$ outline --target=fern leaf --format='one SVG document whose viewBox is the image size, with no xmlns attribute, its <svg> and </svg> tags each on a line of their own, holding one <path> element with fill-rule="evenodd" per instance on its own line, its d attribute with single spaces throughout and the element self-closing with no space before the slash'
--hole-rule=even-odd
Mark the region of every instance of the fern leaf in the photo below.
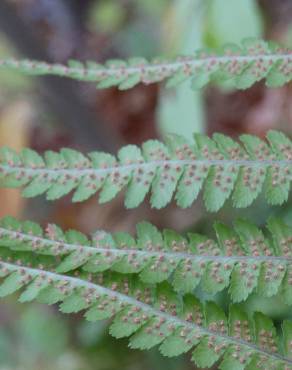
<svg viewBox="0 0 292 370">
<path fill-rule="evenodd" d="M 60 153 L 46 152 L 43 158 L 33 151 L 26 149 L 19 154 L 8 148 L 0 148 L 0 169 L 1 187 L 24 187 L 23 196 L 32 197 L 46 193 L 49 200 L 57 199 L 74 190 L 73 201 L 83 201 L 99 191 L 99 203 L 111 201 L 122 189 L 126 189 L 125 204 L 127 208 L 137 207 L 144 199 L 147 193 L 151 191 L 151 205 L 155 208 L 165 207 L 171 200 L 174 194 L 177 204 L 184 208 L 190 206 L 198 196 L 199 192 L 203 189 L 203 196 L 207 209 L 214 212 L 220 209 L 230 197 L 235 207 L 248 207 L 263 189 L 267 202 L 273 205 L 282 204 L 288 199 L 292 174 L 292 141 L 281 132 L 271 131 L 267 135 L 267 142 L 249 134 L 241 136 L 242 145 L 221 134 L 215 134 L 212 139 L 203 135 L 195 134 L 195 143 L 190 143 L 183 138 L 175 135 L 169 137 L 166 144 L 153 140 L 146 141 L 141 149 L 133 145 L 126 146 L 119 151 L 118 158 L 105 153 L 96 152 L 90 153 L 86 156 L 70 149 L 62 149 Z"/>
<path fill-rule="evenodd" d="M 283 335 L 284 349 L 282 349 L 272 321 L 261 313 L 256 313 L 252 320 L 245 314 L 238 305 L 230 307 L 229 321 L 221 309 L 212 302 L 201 303 L 193 295 L 187 295 L 180 300 L 172 291 L 168 284 L 161 284 L 156 287 L 139 282 L 136 278 L 114 274 L 101 274 L 94 279 L 88 275 L 74 276 L 58 274 L 54 270 L 40 269 L 36 267 L 28 267 L 19 259 L 17 263 L 1 261 L 0 266 L 0 272 L 4 280 L 0 287 L 0 295 L 5 296 L 21 289 L 20 302 L 32 299 L 49 304 L 59 302 L 61 312 L 68 313 L 85 311 L 85 317 L 90 321 L 102 320 L 108 318 L 114 317 L 109 333 L 118 338 L 130 336 L 130 348 L 149 349 L 159 344 L 162 355 L 175 356 L 193 349 L 192 358 L 198 367 L 209 367 L 223 359 L 220 369 L 227 370 L 231 368 L 242 369 L 252 364 L 260 370 L 262 363 L 269 364 L 269 369 L 288 369 L 292 367 L 291 348 L 291 322 L 287 321 L 283 323 Z"/>
<path fill-rule="evenodd" d="M 137 235 L 136 240 L 126 233 L 109 234 L 101 230 L 97 231 L 90 239 L 76 231 L 70 230 L 65 233 L 54 225 L 49 225 L 44 233 L 36 224 L 29 222 L 21 223 L 10 217 L 6 217 L 0 223 L 0 256 L 5 250 L 34 252 L 35 255 L 59 256 L 59 262 L 56 268 L 57 273 L 65 273 L 79 269 L 93 274 L 111 269 L 117 272 L 127 274 L 138 273 L 142 281 L 148 283 L 159 283 L 170 279 L 176 292 L 190 293 L 200 284 L 201 288 L 210 294 L 214 294 L 228 287 L 233 301 L 238 302 L 245 300 L 253 291 L 265 297 L 270 297 L 280 293 L 287 304 L 292 305 L 292 228 L 286 225 L 280 219 L 269 219 L 268 228 L 272 236 L 268 238 L 253 224 L 245 220 L 236 220 L 233 229 L 221 223 L 216 223 L 214 227 L 217 235 L 217 240 L 213 240 L 204 235 L 190 234 L 186 238 L 170 230 L 164 230 L 162 234 L 151 224 L 144 222 L 137 225 Z"/>
<path fill-rule="evenodd" d="M 193 88 L 201 88 L 211 81 L 219 83 L 227 81 L 236 88 L 243 89 L 248 88 L 256 82 L 265 79 L 268 86 L 273 87 L 281 86 L 290 81 L 292 76 L 292 61 L 291 50 L 270 44 L 261 40 L 249 38 L 243 41 L 240 47 L 229 44 L 216 54 L 207 50 L 197 50 L 193 56 L 182 56 L 170 61 L 158 59 L 149 62 L 142 58 L 133 58 L 128 61 L 115 60 L 109 61 L 104 65 L 100 65 L 93 62 L 86 65 L 76 61 L 70 61 L 68 65 L 50 64 L 42 62 L 25 60 L 15 60 L 9 59 L 0 61 L 0 68 L 8 68 L 32 75 L 42 75 L 51 74 L 80 80 L 97 82 L 97 88 L 104 88 L 117 86 L 122 90 L 130 88 L 139 83 L 147 84 L 167 80 L 167 86 L 175 86 L 184 80 L 190 80 Z"/>
</svg>

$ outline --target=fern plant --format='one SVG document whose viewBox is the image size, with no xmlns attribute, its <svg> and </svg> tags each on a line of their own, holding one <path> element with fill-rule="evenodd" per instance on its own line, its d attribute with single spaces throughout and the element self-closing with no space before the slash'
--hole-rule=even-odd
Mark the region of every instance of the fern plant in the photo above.
<svg viewBox="0 0 292 370">
<path fill-rule="evenodd" d="M 270 131 L 267 136 L 269 144 L 256 137 L 249 135 L 242 135 L 241 140 L 244 146 L 221 134 L 215 134 L 213 140 L 201 134 L 195 134 L 195 144 L 187 142 L 184 138 L 172 135 L 168 139 L 167 146 L 156 140 L 146 141 L 141 150 L 133 145 L 126 146 L 119 151 L 118 160 L 110 154 L 99 152 L 92 152 L 86 156 L 71 149 L 62 149 L 60 153 L 47 151 L 42 159 L 36 152 L 26 148 L 19 155 L 9 148 L 2 148 L 0 152 L 0 173 L 2 180 L 2 186 L 15 187 L 24 186 L 23 196 L 32 197 L 47 192 L 47 200 L 54 200 L 65 195 L 74 189 L 73 201 L 84 201 L 100 189 L 99 202 L 104 203 L 113 199 L 123 188 L 127 188 L 125 203 L 126 207 L 131 208 L 137 207 L 144 199 L 147 193 L 151 190 L 151 205 L 156 208 L 162 208 L 170 202 L 174 191 L 177 204 L 182 207 L 190 206 L 203 188 L 206 207 L 210 212 L 219 210 L 232 193 L 234 207 L 245 207 L 250 205 L 264 187 L 266 200 L 271 204 L 282 204 L 288 199 L 292 172 L 291 162 L 292 158 L 292 142 L 282 132 Z"/>
<path fill-rule="evenodd" d="M 144 222 L 137 225 L 137 240 L 125 233 L 117 233 L 113 235 L 101 230 L 96 232 L 89 240 L 85 235 L 74 230 L 63 232 L 58 226 L 50 224 L 45 231 L 38 225 L 32 222 L 21 223 L 10 216 L 0 221 L 0 241 L 2 248 L 14 251 L 29 251 L 37 255 L 60 256 L 56 269 L 57 273 L 67 273 L 77 269 L 94 274 L 102 272 L 110 269 L 123 274 L 138 274 L 141 281 L 152 284 L 168 280 L 172 283 L 174 290 L 180 293 L 191 293 L 201 282 L 201 287 L 208 293 L 214 294 L 229 286 L 232 301 L 237 302 L 245 300 L 252 291 L 256 290 L 265 297 L 270 297 L 281 291 L 283 298 L 287 304 L 292 304 L 292 230 L 279 219 L 269 219 L 268 228 L 273 237 L 267 239 L 256 226 L 245 220 L 237 220 L 233 229 L 221 223 L 216 223 L 214 227 L 217 235 L 217 242 L 203 235 L 195 234 L 189 234 L 187 239 L 171 230 L 164 230 L 163 235 L 151 224 Z"/>
<path fill-rule="evenodd" d="M 115 86 L 122 90 L 129 89 L 139 83 L 149 84 L 167 79 L 167 87 L 173 87 L 186 80 L 190 79 L 194 89 L 200 88 L 212 81 L 220 83 L 227 81 L 235 87 L 241 89 L 248 88 L 256 82 L 266 78 L 267 86 L 274 87 L 281 86 L 290 81 L 292 76 L 291 63 L 292 59 L 291 50 L 281 47 L 274 43 L 251 38 L 244 40 L 241 46 L 233 44 L 228 44 L 215 54 L 211 51 L 206 49 L 197 51 L 191 56 L 181 56 L 171 61 L 158 58 L 150 62 L 142 58 L 132 58 L 127 61 L 121 60 L 110 60 L 103 65 L 90 61 L 85 64 L 74 60 L 69 61 L 68 65 L 50 64 L 42 62 L 27 60 L 20 61 L 11 59 L 0 61 L 0 67 L 20 71 L 32 75 L 40 75 L 49 74 L 67 77 L 80 80 L 98 82 L 97 88 L 104 88 Z"/>
<path fill-rule="evenodd" d="M 137 278 L 126 277 L 118 275 L 104 275 L 100 274 L 94 278 L 85 273 L 76 276 L 59 274 L 52 269 L 53 265 L 44 260 L 39 267 L 32 266 L 28 267 L 17 255 L 17 261 L 9 255 L 10 262 L 1 262 L 1 276 L 6 278 L 0 289 L 0 296 L 6 296 L 21 288 L 25 288 L 19 298 L 20 303 L 34 300 L 51 305 L 61 301 L 60 310 L 65 313 L 78 312 L 82 310 L 86 310 L 85 316 L 87 320 L 92 321 L 115 317 L 110 329 L 110 333 L 118 338 L 131 336 L 130 341 L 130 348 L 149 349 L 159 344 L 161 353 L 166 356 L 176 356 L 189 350 L 196 346 L 193 352 L 193 359 L 199 367 L 210 367 L 224 355 L 221 368 L 226 369 L 262 368 L 277 369 L 289 369 L 292 364 L 291 353 L 291 338 L 292 322 L 284 321 L 282 327 L 282 344 L 277 335 L 271 319 L 258 312 L 252 320 L 236 304 L 230 307 L 228 320 L 223 310 L 211 302 L 203 304 L 190 294 L 180 299 L 174 294 L 167 283 L 155 286 L 142 283 Z M 31 259 L 23 255 L 23 259 Z"/>
<path fill-rule="evenodd" d="M 48 304 L 59 303 L 61 312 L 68 313 L 84 311 L 86 319 L 92 321 L 113 318 L 109 332 L 117 338 L 128 337 L 132 348 L 147 349 L 157 345 L 164 356 L 176 356 L 192 349 L 192 358 L 198 367 L 209 367 L 218 362 L 220 370 L 247 369 L 263 369 L 286 370 L 292 369 L 292 321 L 284 320 L 279 331 L 270 317 L 258 312 L 251 317 L 241 305 L 253 291 L 267 298 L 276 295 L 288 305 L 292 306 L 292 228 L 280 219 L 272 218 L 267 221 L 267 233 L 245 219 L 237 219 L 232 227 L 216 222 L 214 226 L 216 240 L 200 234 L 180 235 L 171 230 L 158 231 L 156 227 L 146 222 L 138 224 L 136 238 L 124 233 L 112 234 L 101 229 L 89 237 L 75 230 L 63 231 L 56 225 L 50 224 L 43 230 L 38 224 L 28 221 L 20 222 L 10 216 L 0 220 L 0 275 L 3 280 L 0 290 L 1 298 L 20 290 L 19 302 L 37 301 Z M 62 149 L 59 153 L 48 151 L 42 156 L 27 148 L 18 153 L 4 146 L 0 151 L 0 186 L 5 187 L 21 187 L 23 196 L 32 197 L 46 193 L 47 200 L 55 200 L 73 191 L 73 202 L 83 201 L 99 191 L 99 203 L 111 201 L 121 191 L 125 189 L 125 207 L 136 208 L 149 192 L 152 207 L 163 208 L 175 197 L 178 206 L 184 208 L 193 205 L 201 190 L 207 210 L 215 212 L 231 197 L 234 208 L 249 207 L 263 190 L 267 202 L 272 205 L 280 205 L 288 201 L 292 176 L 292 142 L 284 133 L 270 130 L 265 140 L 251 135 L 242 135 L 239 143 L 221 134 L 216 134 L 211 138 L 195 133 L 193 142 L 176 135 L 170 135 L 164 143 L 154 140 L 146 141 L 141 149 L 131 144 L 122 148 L 116 157 L 106 153 L 94 152 L 85 155 L 71 149 Z M 292 76 L 292 52 L 271 43 L 250 39 L 244 41 L 241 46 L 228 45 L 220 52 L 198 51 L 192 57 L 180 57 L 172 61 L 158 60 L 149 63 L 140 57 L 126 61 L 110 61 L 101 66 L 90 61 L 85 65 L 73 60 L 67 66 L 52 65 L 42 62 L 6 60 L 0 61 L 0 68 L 10 68 L 29 74 L 53 74 L 98 83 L 99 88 L 114 86 L 124 89 L 132 87 L 138 83 L 150 83 L 167 79 L 167 86 L 174 86 L 189 78 L 194 88 L 202 87 L 211 81 L 239 88 L 247 88 L 257 81 L 265 79 L 268 86 L 280 86 L 290 81 Z M 227 313 L 212 301 L 201 302 L 195 295 L 198 287 L 212 296 L 224 289 L 228 290 L 231 302 Z"/>
</svg>

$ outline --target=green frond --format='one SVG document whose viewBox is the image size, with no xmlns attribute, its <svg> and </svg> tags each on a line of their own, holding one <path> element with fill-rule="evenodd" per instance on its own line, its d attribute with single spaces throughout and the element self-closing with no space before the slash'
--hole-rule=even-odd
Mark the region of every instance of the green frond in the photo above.
<svg viewBox="0 0 292 370">
<path fill-rule="evenodd" d="M 217 235 L 217 240 L 213 240 L 203 235 L 190 233 L 187 239 L 171 230 L 165 230 L 161 233 L 151 224 L 144 222 L 137 225 L 137 235 L 136 239 L 125 233 L 110 234 L 99 229 L 90 239 L 79 232 L 71 230 L 64 232 L 55 225 L 50 224 L 44 232 L 37 224 L 30 222 L 22 223 L 8 216 L 0 221 L 0 256 L 8 250 L 23 252 L 27 251 L 33 252 L 32 261 L 37 255 L 59 256 L 56 272 L 65 273 L 78 269 L 93 274 L 105 271 L 110 269 L 123 274 L 130 274 L 137 273 L 142 281 L 146 283 L 159 283 L 169 279 L 176 292 L 185 293 L 191 292 L 200 284 L 201 288 L 208 293 L 214 294 L 228 287 L 233 302 L 239 302 L 245 300 L 253 291 L 265 297 L 270 297 L 279 293 L 287 304 L 292 305 L 292 228 L 288 226 L 278 219 L 269 219 L 268 228 L 272 236 L 269 238 L 253 224 L 245 220 L 236 220 L 233 228 L 217 222 L 214 227 Z"/>
<path fill-rule="evenodd" d="M 240 304 L 254 292 L 266 298 L 276 295 L 288 305 L 292 305 L 292 227 L 273 217 L 267 221 L 267 230 L 263 231 L 247 220 L 239 219 L 230 227 L 218 222 L 214 226 L 216 239 L 198 234 L 180 235 L 170 229 L 161 231 L 147 222 L 138 223 L 136 237 L 121 232 L 112 234 L 100 229 L 89 237 L 75 230 L 64 231 L 56 225 L 50 224 L 44 229 L 34 222 L 20 222 L 10 216 L 0 220 L 0 298 L 20 291 L 19 302 L 36 301 L 47 304 L 58 304 L 62 313 L 76 313 L 82 311 L 88 321 L 112 319 L 109 331 L 116 338 L 129 337 L 129 347 L 144 350 L 157 346 L 163 355 L 173 357 L 192 350 L 192 359 L 198 368 L 209 368 L 215 365 L 221 370 L 292 370 L 292 322 L 285 320 L 277 330 L 270 318 L 259 312 L 249 316 Z M 169 135 L 164 143 L 157 140 L 149 140 L 140 147 L 128 145 L 120 149 L 116 157 L 108 153 L 94 152 L 85 155 L 69 148 L 63 148 L 58 152 L 48 151 L 42 156 L 30 149 L 23 149 L 19 154 L 7 147 L 0 148 L 0 187 L 21 188 L 23 197 L 34 197 L 45 193 L 48 200 L 54 200 L 73 192 L 72 202 L 82 202 L 99 192 L 99 203 L 109 202 L 125 189 L 125 207 L 136 208 L 149 193 L 151 206 L 158 209 L 165 207 L 174 198 L 178 206 L 184 208 L 191 206 L 201 193 L 207 210 L 215 213 L 230 199 L 235 208 L 249 207 L 262 191 L 269 205 L 281 205 L 289 199 L 292 176 L 292 141 L 280 131 L 269 131 L 265 140 L 251 135 L 242 135 L 239 142 L 221 134 L 214 134 L 212 138 L 195 133 L 193 143 L 177 135 Z M 109 60 L 103 65 L 91 61 L 84 63 L 72 60 L 65 65 L 25 60 L 0 60 L 0 69 L 7 68 L 30 75 L 56 75 L 84 81 L 95 82 L 100 89 L 116 86 L 121 90 L 129 89 L 140 83 L 147 84 L 164 81 L 168 87 L 174 87 L 188 79 L 193 89 L 201 88 L 212 82 L 239 89 L 245 89 L 262 80 L 270 87 L 282 86 L 292 80 L 292 51 L 262 40 L 245 39 L 240 46 L 229 44 L 216 53 L 209 50 L 198 50 L 191 56 L 181 56 L 171 60 L 156 59 L 150 62 L 141 57 L 127 60 Z M 197 287 L 211 296 L 227 288 L 232 302 L 227 313 L 213 302 L 201 302 L 192 293 Z"/>
<path fill-rule="evenodd" d="M 172 291 L 168 284 L 161 284 L 157 287 L 139 282 L 138 279 L 116 274 L 101 274 L 94 278 L 85 274 L 79 276 L 61 275 L 52 270 L 29 267 L 21 261 L 8 263 L 1 261 L 0 266 L 0 275 L 4 280 L 0 287 L 0 296 L 3 297 L 22 289 L 19 299 L 22 302 L 34 300 L 48 304 L 60 303 L 60 311 L 67 313 L 85 311 L 86 320 L 93 321 L 114 318 L 109 330 L 112 336 L 119 338 L 130 336 L 130 347 L 144 350 L 159 345 L 161 353 L 166 356 L 176 356 L 193 349 L 192 360 L 200 367 L 209 367 L 221 360 L 220 370 L 236 369 L 263 368 L 260 364 L 265 364 L 265 368 L 287 370 L 292 367 L 291 338 L 291 322 L 285 321 L 282 326 L 283 332 L 279 339 L 272 321 L 261 313 L 256 313 L 252 319 L 237 305 L 230 306 L 229 319 L 222 310 L 212 302 L 201 303 L 193 295 L 187 295 L 180 300 Z M 284 346 L 279 345 L 283 342 Z"/>
<path fill-rule="evenodd" d="M 86 156 L 72 149 L 62 149 L 59 153 L 48 151 L 42 157 L 32 150 L 25 149 L 19 154 L 8 148 L 0 148 L 0 187 L 23 187 L 23 197 L 34 197 L 46 192 L 48 200 L 58 199 L 74 190 L 73 202 L 83 201 L 99 191 L 99 203 L 111 201 L 121 190 L 126 189 L 125 204 L 127 208 L 137 207 L 144 199 L 147 193 L 151 192 L 151 205 L 155 208 L 165 207 L 172 199 L 174 193 L 177 205 L 184 208 L 192 205 L 202 189 L 206 208 L 214 212 L 220 209 L 228 198 L 232 198 L 234 207 L 248 207 L 263 189 L 267 202 L 272 205 L 283 204 L 289 196 L 292 173 L 292 141 L 282 133 L 277 131 L 270 131 L 267 135 L 267 142 L 249 134 L 240 136 L 241 144 L 222 134 L 214 134 L 212 139 L 203 135 L 195 134 L 195 143 L 190 143 L 185 139 L 176 135 L 169 136 L 166 145 L 156 140 L 150 140 L 144 143 L 141 149 L 134 145 L 125 146 L 118 152 L 118 158 L 102 152 L 92 152 Z"/>
<path fill-rule="evenodd" d="M 261 40 L 249 38 L 243 41 L 241 46 L 229 44 L 216 53 L 209 50 L 198 50 L 191 56 L 180 56 L 173 60 L 165 60 L 158 58 L 150 62 L 142 58 L 132 58 L 126 61 L 118 60 L 110 60 L 103 65 L 93 62 L 84 63 L 72 61 L 65 65 L 26 60 L 15 60 L 9 59 L 0 61 L 0 68 L 9 68 L 30 75 L 45 75 L 49 74 L 67 77 L 84 81 L 98 82 L 97 87 L 102 88 L 117 86 L 122 90 L 129 89 L 139 83 L 147 84 L 167 80 L 167 86 L 172 87 L 186 80 L 190 80 L 194 89 L 201 88 L 211 81 L 222 83 L 227 81 L 229 85 L 239 89 L 246 89 L 258 81 L 265 79 L 268 86 L 273 87 L 281 86 L 290 81 L 292 77 L 292 57 L 291 50 Z"/>
</svg>

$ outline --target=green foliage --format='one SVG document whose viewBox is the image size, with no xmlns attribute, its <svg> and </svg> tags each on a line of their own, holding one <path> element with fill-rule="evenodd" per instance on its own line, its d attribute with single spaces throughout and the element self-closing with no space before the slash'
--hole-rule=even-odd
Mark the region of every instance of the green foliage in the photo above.
<svg viewBox="0 0 292 370">
<path fill-rule="evenodd" d="M 4 60 L 0 61 L 0 67 L 13 69 L 31 75 L 42 75 L 51 74 L 86 81 L 98 82 L 97 87 L 102 88 L 117 86 L 122 90 L 130 88 L 141 82 L 147 84 L 167 80 L 167 86 L 172 87 L 187 79 L 191 80 L 192 87 L 196 89 L 204 86 L 211 81 L 218 83 L 228 81 L 229 85 L 241 89 L 248 88 L 256 82 L 265 79 L 268 86 L 273 87 L 281 86 L 292 79 L 292 63 L 291 50 L 287 50 L 275 44 L 252 38 L 244 39 L 241 46 L 233 44 L 228 44 L 217 53 L 209 50 L 197 50 L 193 56 L 181 56 L 171 61 L 158 58 L 150 62 L 143 58 L 132 58 L 127 61 L 119 60 L 111 60 L 102 65 L 91 61 L 85 64 L 75 61 L 68 62 L 68 66 L 28 60 Z"/>
<path fill-rule="evenodd" d="M 212 0 L 207 5 L 205 27 L 205 44 L 213 47 L 222 45 L 227 42 L 240 43 L 243 38 L 250 37 L 254 37 L 261 38 L 264 33 L 264 26 L 260 6 L 256 0 L 238 0 L 235 2 L 231 0 Z"/>
<path fill-rule="evenodd" d="M 289 320 L 282 323 L 282 331 L 276 329 L 271 319 L 258 311 L 250 318 L 239 303 L 255 292 L 265 297 L 279 295 L 287 305 L 292 305 L 292 229 L 277 218 L 269 219 L 267 226 L 269 233 L 264 233 L 247 220 L 236 220 L 232 228 L 220 223 L 215 223 L 216 241 L 200 234 L 179 235 L 170 229 L 160 232 L 152 225 L 146 222 L 138 224 L 136 239 L 125 233 L 112 234 L 99 230 L 89 238 L 81 233 L 73 230 L 65 232 L 55 225 L 48 225 L 45 230 L 33 222 L 20 222 L 8 216 L 0 222 L 0 298 L 21 290 L 19 302 L 37 301 L 48 304 L 59 303 L 62 313 L 74 313 L 85 311 L 86 320 L 93 321 L 113 318 L 109 332 L 117 338 L 130 337 L 130 348 L 149 349 L 158 345 L 162 355 L 173 357 L 192 350 L 192 359 L 198 367 L 210 367 L 220 362 L 220 370 L 247 369 L 288 370 L 292 368 L 292 324 Z M 190 207 L 202 190 L 207 211 L 218 211 L 230 197 L 234 207 L 241 208 L 251 205 L 263 189 L 268 204 L 280 205 L 288 200 L 292 175 L 292 141 L 281 132 L 269 131 L 266 142 L 252 135 L 242 135 L 239 143 L 221 134 L 214 134 L 212 138 L 196 134 L 192 143 L 177 135 L 170 135 L 165 144 L 156 140 L 149 140 L 140 147 L 129 145 L 121 149 L 116 157 L 107 153 L 93 152 L 86 156 L 72 149 L 63 149 L 58 153 L 50 151 L 41 156 L 31 149 L 25 149 L 19 154 L 8 148 L 0 149 L 0 183 L 2 187 L 23 188 L 22 196 L 33 197 L 46 193 L 47 200 L 55 200 L 74 190 L 73 202 L 82 202 L 99 191 L 99 203 L 110 202 L 121 190 L 126 189 L 125 204 L 127 208 L 137 207 L 150 192 L 152 208 L 164 208 L 174 197 L 179 207 Z M 149 62 L 143 58 L 132 58 L 128 61 L 111 60 L 102 65 L 92 62 L 70 61 L 67 66 L 42 62 L 6 60 L 0 61 L 0 68 L 9 68 L 30 75 L 42 75 L 51 74 L 80 80 L 96 82 L 99 89 L 115 86 L 122 90 L 130 88 L 141 82 L 147 84 L 165 80 L 168 87 L 175 86 L 188 79 L 195 90 L 213 82 L 242 90 L 263 79 L 269 87 L 283 86 L 292 79 L 292 51 L 261 40 L 247 39 L 240 46 L 229 44 L 216 54 L 208 50 L 197 51 L 193 56 L 182 56 L 171 61 L 160 59 Z M 211 295 L 228 288 L 232 303 L 227 314 L 213 302 L 201 302 L 191 293 L 197 287 Z"/>
<path fill-rule="evenodd" d="M 254 291 L 265 297 L 270 297 L 280 292 L 286 304 L 292 305 L 292 229 L 278 219 L 270 219 L 267 225 L 272 237 L 268 238 L 256 226 L 245 220 L 237 220 L 232 228 L 217 222 L 214 227 L 217 235 L 217 241 L 200 234 L 190 234 L 185 238 L 170 230 L 164 230 L 162 234 L 151 224 L 144 222 L 137 225 L 137 240 L 125 233 L 110 234 L 100 230 L 94 234 L 90 240 L 84 234 L 71 230 L 63 233 L 56 225 L 48 225 L 45 232 L 36 224 L 29 222 L 21 223 L 8 216 L 0 222 L 0 256 L 9 249 L 13 251 L 33 251 L 32 260 L 38 255 L 60 256 L 56 271 L 60 273 L 65 273 L 79 269 L 86 272 L 95 274 L 109 269 L 124 274 L 138 273 L 141 280 L 146 283 L 159 283 L 169 279 L 176 291 L 182 293 L 191 293 L 199 284 L 206 293 L 214 294 L 228 287 L 232 301 L 239 302 L 244 300 Z M 21 300 L 26 300 L 35 294 L 35 290 L 44 288 L 40 281 L 36 286 L 27 291 Z M 12 275 L 6 283 L 7 291 L 18 284 L 17 276 Z"/>
<path fill-rule="evenodd" d="M 197 197 L 201 189 L 204 189 L 203 196 L 207 210 L 215 212 L 220 209 L 228 198 L 232 197 L 233 205 L 240 208 L 249 206 L 263 189 L 268 203 L 272 205 L 282 204 L 288 199 L 292 174 L 292 141 L 281 132 L 271 131 L 267 135 L 268 143 L 254 136 L 244 134 L 240 138 L 242 145 L 221 134 L 214 134 L 213 139 L 196 133 L 194 143 L 190 143 L 185 139 L 176 135 L 169 136 L 166 145 L 156 140 L 150 140 L 144 143 L 141 149 L 133 145 L 124 146 L 118 153 L 118 159 L 109 154 L 98 152 L 89 153 L 87 157 L 80 153 L 71 149 L 62 149 L 59 153 L 48 151 L 41 157 L 34 151 L 25 149 L 19 154 L 8 148 L 1 148 L 0 153 L 0 171 L 1 185 L 7 187 L 24 187 L 23 196 L 33 197 L 47 192 L 47 200 L 55 200 L 74 190 L 73 202 L 83 201 L 100 190 L 99 203 L 110 202 L 122 189 L 126 188 L 125 204 L 127 208 L 137 207 L 144 199 L 147 193 L 151 191 L 151 205 L 155 208 L 165 207 L 171 200 L 174 193 L 177 205 L 184 208 L 191 205 Z"/>
<path fill-rule="evenodd" d="M 43 302 L 43 291 L 48 291 L 45 295 L 48 304 L 59 302 L 61 311 L 65 313 L 85 311 L 85 317 L 91 321 L 114 317 L 109 333 L 118 338 L 130 336 L 130 348 L 148 349 L 159 344 L 161 353 L 167 356 L 175 356 L 193 349 L 192 359 L 200 367 L 205 366 L 209 367 L 219 360 L 223 359 L 220 369 L 225 370 L 232 368 L 243 369 L 253 363 L 257 366 L 263 361 L 268 362 L 271 369 L 289 369 L 292 363 L 291 352 L 291 322 L 285 321 L 283 325 L 283 333 L 280 338 L 284 343 L 284 348 L 280 344 L 280 340 L 270 319 L 259 313 L 252 318 L 248 318 L 238 305 L 230 306 L 229 320 L 223 311 L 212 302 L 201 303 L 193 295 L 186 295 L 180 300 L 172 291 L 167 283 L 155 286 L 142 283 L 137 278 L 116 274 L 100 274 L 94 278 L 86 273 L 76 277 L 56 273 L 53 269 L 49 269 L 47 265 L 29 267 L 19 259 L 15 263 L 10 257 L 10 262 L 1 262 L 0 271 L 4 281 L 0 287 L 0 293 L 2 297 L 8 295 L 17 290 L 22 289 L 20 301 L 27 291 L 35 290 L 35 281 L 41 280 L 44 286 L 41 292 L 37 292 L 32 299 Z M 53 291 L 59 294 L 47 294 Z"/>
</svg>

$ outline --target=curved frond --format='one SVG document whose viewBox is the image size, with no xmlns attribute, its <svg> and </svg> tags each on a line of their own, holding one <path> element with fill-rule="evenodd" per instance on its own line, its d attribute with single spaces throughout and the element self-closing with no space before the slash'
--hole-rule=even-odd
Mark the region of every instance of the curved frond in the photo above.
<svg viewBox="0 0 292 370">
<path fill-rule="evenodd" d="M 267 142 L 249 134 L 240 136 L 241 144 L 222 134 L 214 134 L 212 139 L 203 135 L 195 134 L 195 143 L 190 143 L 182 137 L 173 135 L 168 138 L 166 145 L 156 140 L 150 140 L 144 143 L 141 149 L 134 145 L 127 145 L 119 151 L 118 158 L 102 152 L 92 152 L 86 156 L 74 150 L 64 148 L 58 153 L 49 151 L 42 157 L 30 149 L 25 149 L 19 154 L 8 148 L 1 148 L 0 153 L 0 186 L 5 187 L 24 187 L 23 194 L 26 198 L 46 193 L 48 200 L 53 200 L 61 197 L 74 190 L 73 201 L 78 202 L 83 201 L 99 191 L 99 203 L 111 201 L 121 190 L 126 189 L 125 204 L 127 208 L 137 207 L 144 199 L 148 192 L 151 192 L 151 205 L 156 208 L 165 207 L 171 200 L 174 194 L 177 204 L 181 207 L 188 207 L 194 202 L 202 189 L 207 210 L 215 212 L 220 209 L 228 198 L 232 198 L 234 207 L 248 207 L 263 189 L 267 202 L 273 205 L 282 204 L 288 199 L 292 174 L 292 141 L 282 133 L 277 131 L 270 131 L 267 135 Z"/>
<path fill-rule="evenodd" d="M 21 223 L 9 216 L 0 222 L 0 254 L 8 248 L 14 251 L 33 251 L 34 255 L 60 256 L 56 272 L 65 273 L 79 269 L 91 273 L 97 273 L 111 269 L 117 272 L 127 274 L 138 273 L 142 281 L 148 283 L 159 283 L 166 280 L 170 280 L 176 292 L 187 293 L 192 292 L 199 284 L 204 291 L 214 294 L 228 287 L 233 302 L 239 302 L 245 300 L 252 292 L 256 292 L 265 297 L 271 297 L 279 292 L 286 303 L 292 305 L 292 228 L 286 225 L 280 219 L 269 219 L 268 228 L 273 237 L 268 237 L 253 224 L 245 220 L 237 220 L 232 228 L 217 222 L 214 227 L 217 235 L 217 240 L 213 240 L 203 235 L 190 233 L 186 238 L 170 230 L 164 230 L 162 234 L 151 224 L 144 222 L 137 225 L 137 239 L 132 238 L 129 234 L 123 233 L 110 234 L 100 230 L 90 238 L 79 232 L 72 230 L 64 232 L 55 225 L 48 225 L 45 232 L 36 224 L 29 222 Z"/>
<path fill-rule="evenodd" d="M 292 58 L 291 51 L 277 45 L 260 40 L 251 38 L 243 41 L 241 46 L 229 44 L 217 53 L 206 50 L 198 50 L 191 56 L 182 56 L 172 60 L 166 60 L 158 58 L 150 62 L 143 58 L 132 58 L 126 61 L 120 60 L 110 60 L 103 65 L 93 62 L 82 63 L 74 60 L 65 65 L 26 60 L 15 60 L 9 59 L 0 61 L 0 68 L 8 68 L 31 75 L 45 75 L 49 74 L 67 77 L 80 80 L 98 82 L 97 88 L 105 88 L 117 85 L 122 90 L 129 89 L 139 83 L 149 84 L 167 79 L 167 86 L 175 86 L 186 80 L 190 80 L 193 88 L 200 88 L 212 81 L 219 83 L 227 82 L 231 86 L 241 89 L 248 88 L 256 82 L 265 79 L 268 86 L 273 87 L 281 86 L 290 81 L 292 77 Z"/>
<path fill-rule="evenodd" d="M 84 311 L 87 320 L 94 321 L 114 317 L 109 333 L 118 338 L 130 336 L 130 347 L 146 350 L 158 345 L 162 354 L 168 356 L 176 356 L 193 349 L 192 358 L 198 367 L 209 367 L 222 359 L 221 370 L 236 369 L 243 369 L 250 365 L 260 369 L 264 368 L 288 370 L 292 366 L 291 337 L 291 322 L 287 321 L 283 322 L 283 333 L 281 341 L 271 320 L 262 314 L 257 312 L 251 320 L 237 304 L 230 307 L 229 318 L 227 318 L 222 310 L 211 301 L 203 304 L 191 295 L 185 296 L 182 300 L 178 299 L 167 284 L 163 284 L 156 287 L 144 284 L 127 276 L 115 275 L 100 275 L 94 279 L 87 275 L 76 277 L 56 273 L 45 269 L 41 270 L 35 267 L 27 267 L 21 260 L 17 263 L 1 261 L 0 266 L 0 275 L 4 280 L 0 287 L 0 296 L 3 297 L 21 289 L 20 302 L 25 302 L 35 300 L 48 304 L 60 303 L 60 310 L 65 313 Z"/>
</svg>

